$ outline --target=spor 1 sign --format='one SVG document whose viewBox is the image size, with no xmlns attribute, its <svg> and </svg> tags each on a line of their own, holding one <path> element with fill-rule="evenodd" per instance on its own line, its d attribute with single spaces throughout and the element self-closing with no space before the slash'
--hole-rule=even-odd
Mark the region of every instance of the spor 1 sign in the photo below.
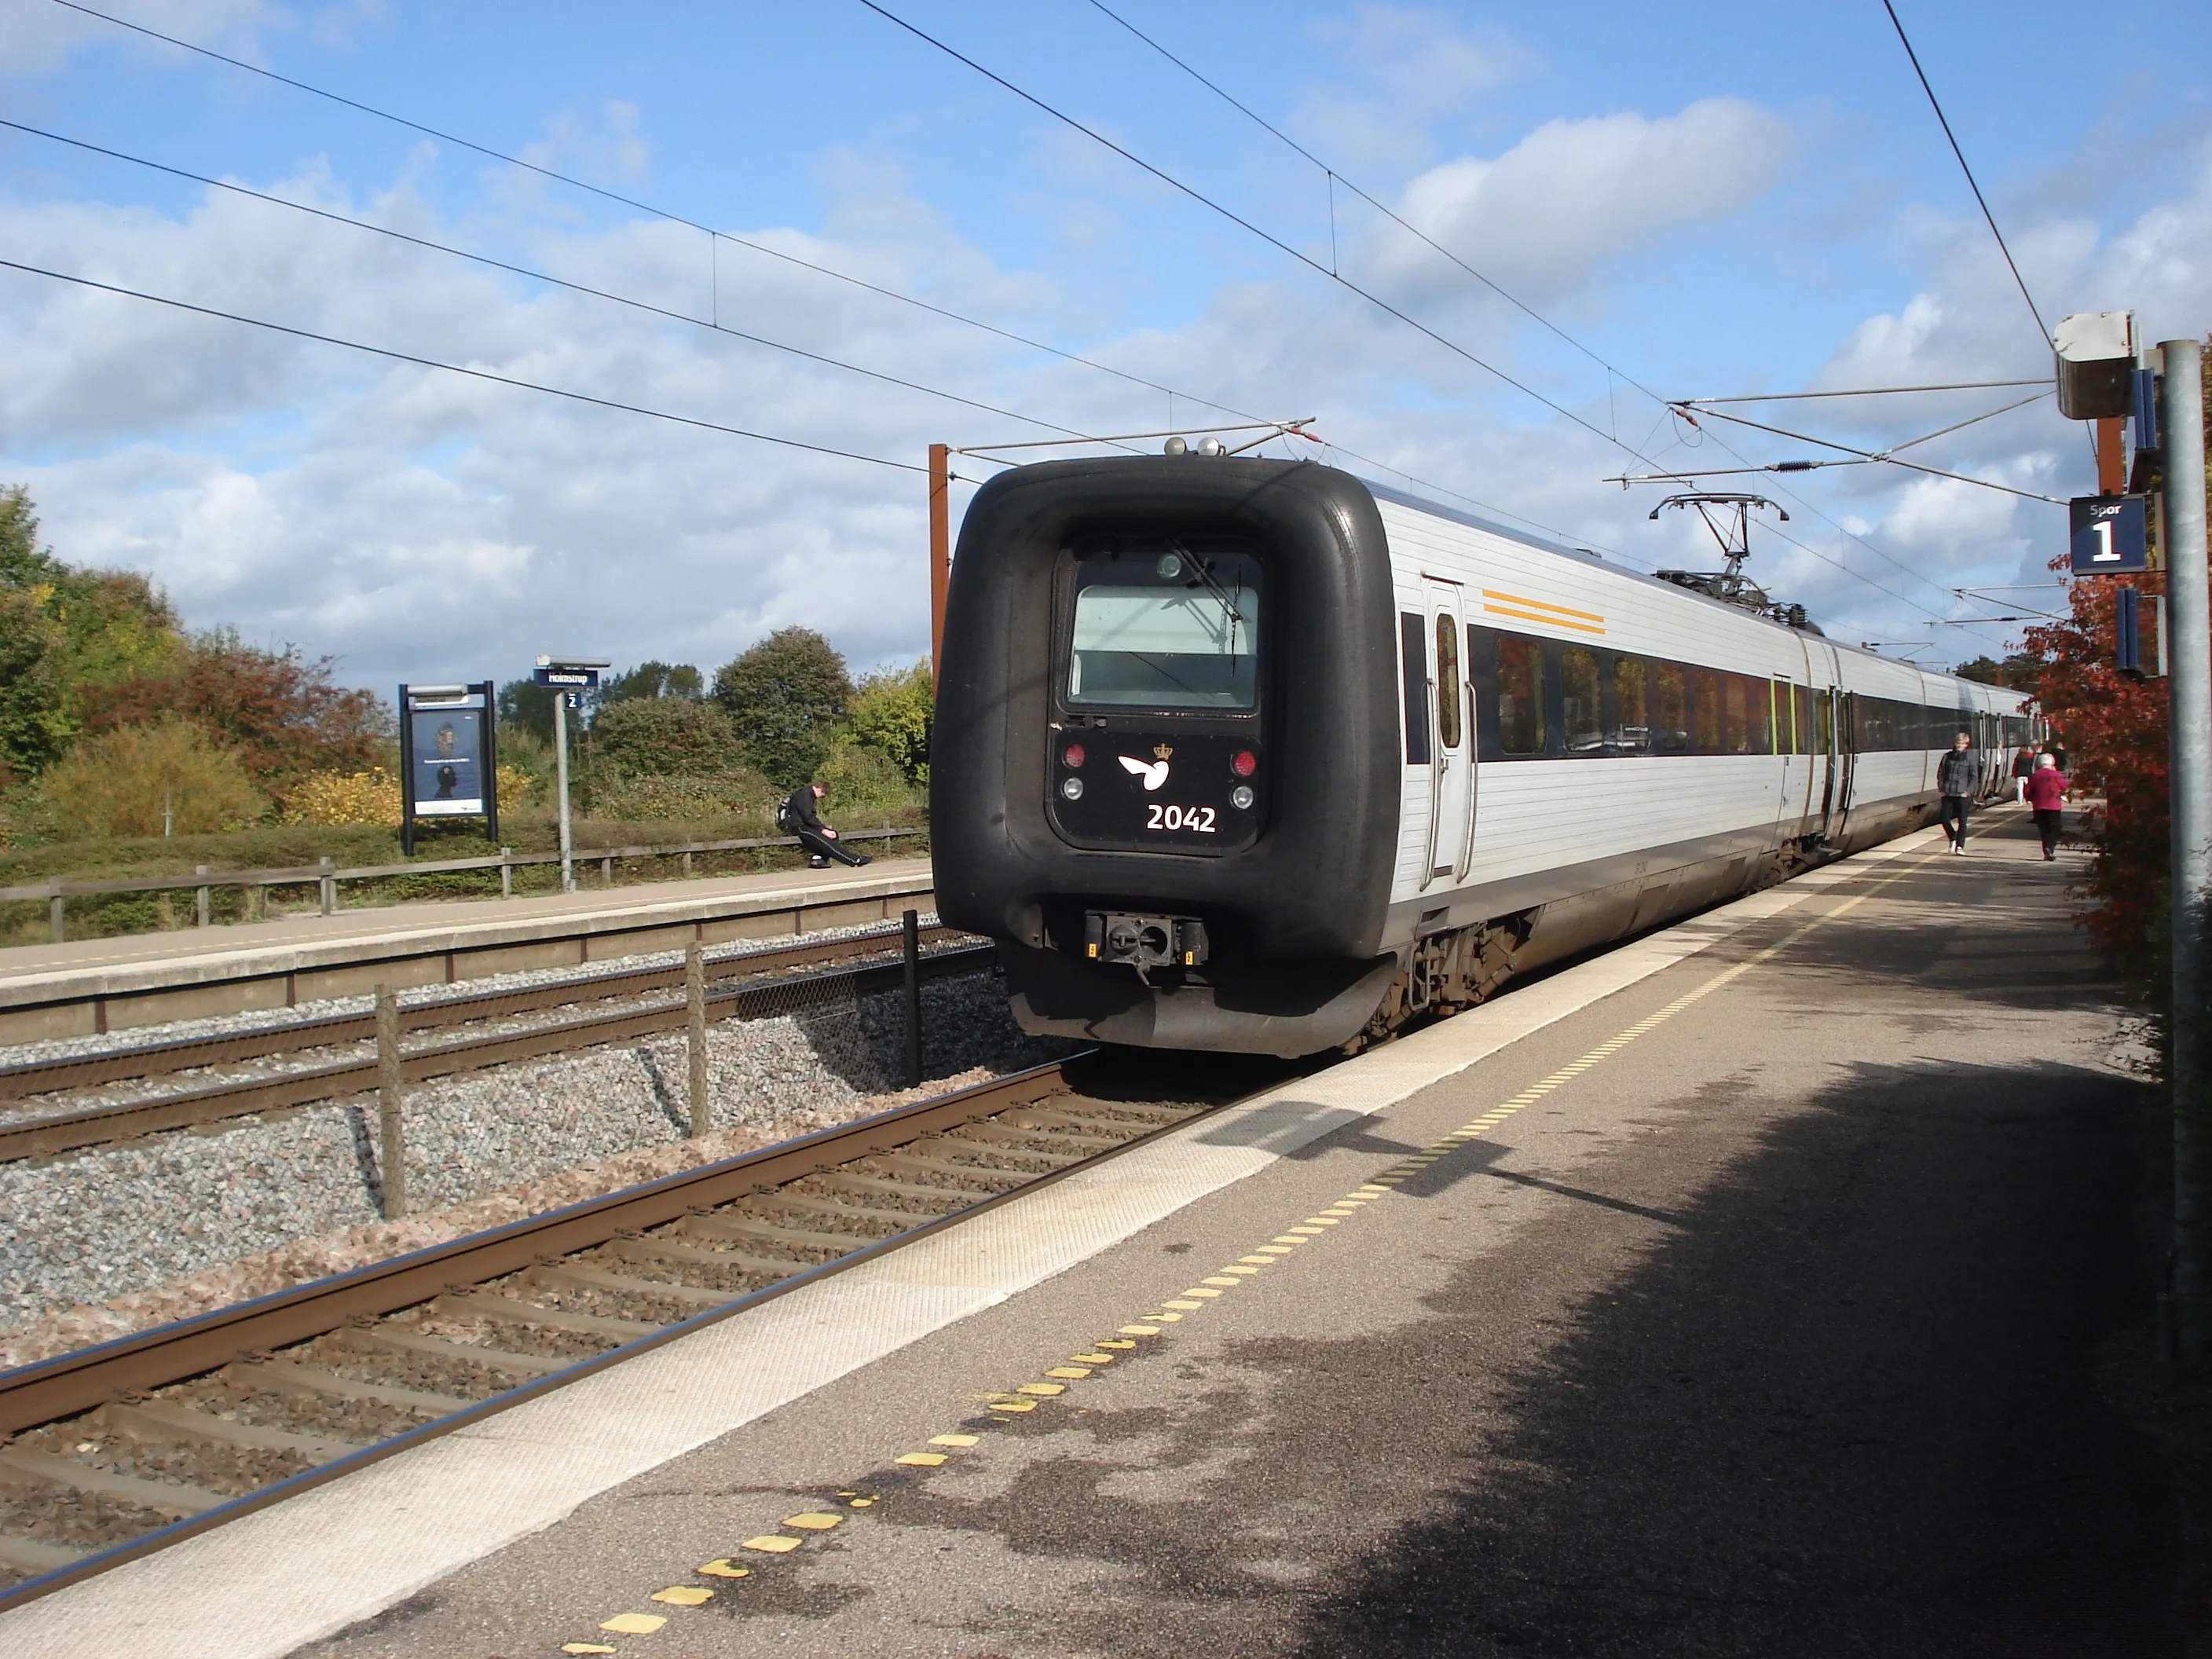
<svg viewBox="0 0 2212 1659">
<path fill-rule="evenodd" d="M 2145 498 L 2138 494 L 2127 495 L 2074 498 L 2070 502 L 2070 564 L 2072 574 L 2081 575 L 2142 572 L 2148 568 Z"/>
</svg>

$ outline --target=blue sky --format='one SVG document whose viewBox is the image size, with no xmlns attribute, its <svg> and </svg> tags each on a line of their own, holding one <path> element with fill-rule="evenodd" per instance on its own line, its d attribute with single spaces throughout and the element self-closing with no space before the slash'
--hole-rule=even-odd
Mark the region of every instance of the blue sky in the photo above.
<svg viewBox="0 0 2212 1659">
<path fill-rule="evenodd" d="M 1645 519 L 1661 489 L 1601 483 L 1624 469 L 1723 464 L 1720 428 L 1690 432 L 1629 382 L 1668 397 L 2035 376 L 2049 362 L 1878 3 L 1801 9 L 1116 3 L 1120 13 L 1573 338 L 1566 343 L 1354 201 L 1322 173 L 1082 0 L 886 0 L 891 9 L 1528 385 L 1588 425 L 1512 389 L 854 3 L 608 7 L 115 0 L 105 9 L 665 210 L 1240 410 L 1316 416 L 1332 443 L 1644 567 L 1695 559 L 1692 526 Z M 151 571 L 191 620 L 336 654 L 348 680 L 510 677 L 547 646 L 716 664 L 774 626 L 818 626 L 864 665 L 925 648 L 922 489 L 912 473 L 803 454 L 439 374 L 0 270 L 0 479 L 28 483 L 64 556 Z M 1207 423 L 1193 406 L 848 286 L 39 0 L 0 0 L 0 112 L 10 119 L 531 267 L 1085 432 Z M 0 136 L 0 257 L 614 399 L 913 464 L 928 442 L 1008 440 L 1040 428 L 11 131 Z M 2133 306 L 2152 340 L 2212 325 L 2212 100 L 2203 7 L 1899 6 L 2045 314 Z M 2002 645 L 2018 626 L 1956 627 L 1955 586 L 2039 581 L 2063 539 L 2063 508 L 1977 487 L 1867 466 L 1785 478 L 1794 541 L 1759 540 L 1754 572 L 1846 638 L 1934 641 L 1920 656 L 1945 663 Z M 2086 440 L 2045 401 L 1913 452 L 1945 469 L 2062 498 L 2092 488 Z M 1743 411 L 1875 448 L 2006 401 L 1961 393 Z M 1741 431 L 1726 443 L 1761 463 L 1817 451 Z"/>
</svg>

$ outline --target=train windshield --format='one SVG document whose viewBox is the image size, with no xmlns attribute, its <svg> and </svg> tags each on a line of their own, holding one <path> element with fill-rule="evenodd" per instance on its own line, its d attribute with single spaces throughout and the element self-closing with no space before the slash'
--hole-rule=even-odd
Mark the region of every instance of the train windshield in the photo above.
<svg viewBox="0 0 2212 1659">
<path fill-rule="evenodd" d="M 1259 681 L 1257 645 L 1261 597 L 1258 561 L 1248 553 L 1193 550 L 1171 541 L 1143 549 L 1119 548 L 1079 559 L 1066 690 L 1068 704 L 1240 711 L 1255 708 Z"/>
</svg>

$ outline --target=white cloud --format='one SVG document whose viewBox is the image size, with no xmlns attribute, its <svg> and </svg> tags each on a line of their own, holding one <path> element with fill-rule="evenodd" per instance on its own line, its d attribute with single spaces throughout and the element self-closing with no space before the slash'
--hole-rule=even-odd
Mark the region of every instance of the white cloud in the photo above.
<svg viewBox="0 0 2212 1659">
<path fill-rule="evenodd" d="M 27 80 L 54 71 L 74 53 L 89 47 L 112 46 L 172 66 L 187 60 L 181 50 L 43 0 L 0 0 L 0 40 L 7 43 L 0 57 L 0 77 Z M 293 13 L 270 0 L 138 0 L 129 10 L 130 20 L 149 29 L 255 63 L 264 61 L 260 43 L 264 32 L 285 32 L 297 26 Z"/>
<path fill-rule="evenodd" d="M 1781 116 L 1747 100 L 1721 97 L 1700 100 L 1675 114 L 1654 118 L 1632 112 L 1546 123 L 1494 160 L 1465 155 L 1431 168 L 1407 185 L 1400 210 L 1409 222 L 1523 297 L 1534 300 L 1589 282 L 1605 259 L 1679 228 L 1716 222 L 1750 206 L 1785 175 L 1794 160 L 1794 135 Z M 1379 275 L 1400 292 L 1464 283 L 1430 251 L 1389 232 L 1381 232 L 1373 257 Z"/>
</svg>

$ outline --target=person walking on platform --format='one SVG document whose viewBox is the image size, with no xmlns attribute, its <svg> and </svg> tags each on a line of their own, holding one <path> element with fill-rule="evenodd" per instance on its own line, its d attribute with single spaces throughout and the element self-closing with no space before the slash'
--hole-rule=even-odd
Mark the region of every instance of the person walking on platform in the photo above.
<svg viewBox="0 0 2212 1659">
<path fill-rule="evenodd" d="M 2037 767 L 2026 783 L 2025 797 L 2031 808 L 2041 841 L 2044 860 L 2053 861 L 2063 824 L 2063 805 L 2068 792 L 2068 782 L 2051 752 L 2039 756 Z"/>
<path fill-rule="evenodd" d="M 832 858 L 852 867 L 871 863 L 869 856 L 851 853 L 837 842 L 837 832 L 825 824 L 819 815 L 816 803 L 827 793 L 826 787 L 817 782 L 810 782 L 797 789 L 783 804 L 778 813 L 779 826 L 797 837 L 810 854 L 810 867 L 826 868 Z"/>
<path fill-rule="evenodd" d="M 2037 757 L 2030 745 L 2021 744 L 2012 763 L 2011 775 L 2014 782 L 2016 801 L 2025 802 L 2027 782 L 2037 768 Z"/>
<path fill-rule="evenodd" d="M 1942 799 L 1940 819 L 1950 841 L 1949 851 L 1958 855 L 1965 853 L 1969 806 L 1979 781 L 1979 769 L 1971 751 L 1971 736 L 1961 731 L 1954 738 L 1952 750 L 1938 763 L 1936 783 Z"/>
</svg>

